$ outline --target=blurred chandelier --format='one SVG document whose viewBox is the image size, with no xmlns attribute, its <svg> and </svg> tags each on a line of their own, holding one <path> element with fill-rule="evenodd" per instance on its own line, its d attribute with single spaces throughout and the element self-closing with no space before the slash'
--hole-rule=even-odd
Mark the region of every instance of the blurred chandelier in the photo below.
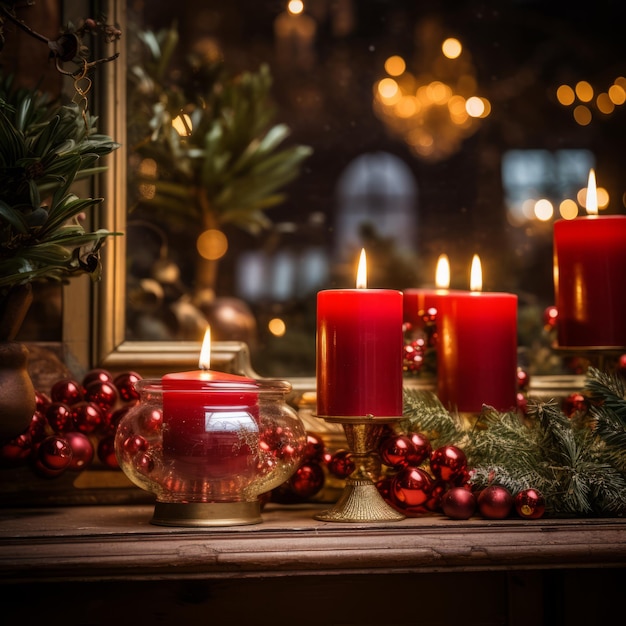
<svg viewBox="0 0 626 626">
<path fill-rule="evenodd" d="M 402 139 L 418 158 L 435 162 L 444 160 L 459 150 L 463 141 L 477 131 L 481 120 L 490 114 L 491 106 L 488 100 L 478 95 L 475 70 L 470 57 L 457 39 L 440 37 L 436 26 L 429 22 L 423 25 L 419 39 L 424 49 L 419 55 L 421 66 L 415 73 L 408 70 L 405 60 L 399 56 L 390 56 L 385 63 L 385 76 L 374 84 L 373 105 L 375 113 L 384 123 L 389 133 Z"/>
</svg>

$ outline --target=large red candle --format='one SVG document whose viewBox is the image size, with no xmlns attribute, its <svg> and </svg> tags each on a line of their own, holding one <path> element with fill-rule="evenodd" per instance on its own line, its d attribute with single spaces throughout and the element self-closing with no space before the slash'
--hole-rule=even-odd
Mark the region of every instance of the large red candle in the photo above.
<svg viewBox="0 0 626 626">
<path fill-rule="evenodd" d="M 162 377 L 163 397 L 163 459 L 172 464 L 172 473 L 185 485 L 183 489 L 196 491 L 203 488 L 201 484 L 212 481 L 217 491 L 209 495 L 211 499 L 227 499 L 230 495 L 229 482 L 255 472 L 259 437 L 259 398 L 258 385 L 253 379 L 226 373 L 200 369 L 193 371 L 167 374 Z"/>
<path fill-rule="evenodd" d="M 402 383 L 403 336 L 402 331 L 402 292 L 394 290 L 358 288 L 319 291 L 317 299 L 317 412 L 320 417 L 363 417 L 371 414 L 374 418 L 401 417 L 403 412 Z"/>
<path fill-rule="evenodd" d="M 420 329 L 424 327 L 424 315 L 432 309 L 437 310 L 439 299 L 447 294 L 450 282 L 450 271 L 448 257 L 445 255 L 441 255 L 438 260 L 435 279 L 437 289 L 419 288 L 410 288 L 403 290 L 403 322 L 410 325 L 413 328 Z"/>
<path fill-rule="evenodd" d="M 607 216 L 589 215 L 570 220 L 558 220 L 554 226 L 554 270 L 558 345 L 565 348 L 601 348 L 626 349 L 626 292 L 623 279 L 626 275 L 626 216 L 612 215 Z M 594 195 L 590 205 L 590 195 L 595 193 L 595 176 L 590 175 L 587 208 L 593 210 Z"/>
<path fill-rule="evenodd" d="M 500 411 L 507 411 L 516 407 L 517 387 L 517 296 L 513 294 L 475 291 L 469 292 L 452 292 L 440 302 L 438 321 L 439 342 L 437 355 L 438 397 L 447 409 L 470 413 L 480 412 L 484 403 Z"/>
</svg>

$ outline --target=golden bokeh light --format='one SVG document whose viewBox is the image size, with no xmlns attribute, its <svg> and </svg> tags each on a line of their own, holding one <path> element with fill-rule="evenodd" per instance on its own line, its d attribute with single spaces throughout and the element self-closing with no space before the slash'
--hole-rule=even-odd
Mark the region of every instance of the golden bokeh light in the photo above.
<svg viewBox="0 0 626 626">
<path fill-rule="evenodd" d="M 447 38 L 442 45 L 442 51 L 445 57 L 450 59 L 454 59 L 458 58 L 461 54 L 462 50 L 462 46 L 459 40 L 455 38 Z"/>
<path fill-rule="evenodd" d="M 608 92 L 608 96 L 613 104 L 617 106 L 622 105 L 626 102 L 626 89 L 623 85 L 615 83 L 609 87 Z"/>
<path fill-rule="evenodd" d="M 394 79 L 390 78 L 385 78 L 380 80 L 378 84 L 377 90 L 380 97 L 386 101 L 394 100 L 400 98 L 401 96 L 398 84 Z"/>
<path fill-rule="evenodd" d="M 581 126 L 586 126 L 591 123 L 592 119 L 592 115 L 590 110 L 587 106 L 583 105 L 578 105 L 574 110 L 573 114 L 576 122 Z"/>
<path fill-rule="evenodd" d="M 594 89 L 588 81 L 583 81 L 578 82 L 575 87 L 575 91 L 576 95 L 580 101 L 585 102 L 589 102 L 593 99 L 594 95 Z"/>
<path fill-rule="evenodd" d="M 573 104 L 575 100 L 576 96 L 574 90 L 568 85 L 562 84 L 564 85 L 559 86 L 556 92 L 557 98 L 560 104 L 564 106 L 568 106 Z"/>
<path fill-rule="evenodd" d="M 289 0 L 287 7 L 288 12 L 293 15 L 298 15 L 302 13 L 304 9 L 304 3 L 300 0 Z"/>
<path fill-rule="evenodd" d="M 192 133 L 192 122 L 190 116 L 187 114 L 181 114 L 172 120 L 172 125 L 175 131 L 182 137 L 189 137 Z"/>
<path fill-rule="evenodd" d="M 548 221 L 553 218 L 554 212 L 554 208 L 552 203 L 547 199 L 543 198 L 538 200 L 535 204 L 534 209 L 534 214 L 537 219 L 541 221 Z"/>
<path fill-rule="evenodd" d="M 568 220 L 575 219 L 578 215 L 578 205 L 574 200 L 570 199 L 565 199 L 560 203 L 559 208 L 559 213 L 562 218 Z"/>
<path fill-rule="evenodd" d="M 610 115 L 615 109 L 615 105 L 611 99 L 608 93 L 603 92 L 598 95 L 596 99 L 596 106 L 598 110 L 602 113 L 606 115 Z"/>
<path fill-rule="evenodd" d="M 468 98 L 466 102 L 466 110 L 469 115 L 474 118 L 479 118 L 484 116 L 485 110 L 485 104 L 482 98 L 477 96 L 473 96 Z"/>
<path fill-rule="evenodd" d="M 406 68 L 406 64 L 403 58 L 399 55 L 395 55 L 390 57 L 385 61 L 384 68 L 388 75 L 396 77 L 401 75 L 405 72 Z"/>
<path fill-rule="evenodd" d="M 228 242 L 226 237 L 223 232 L 216 229 L 208 229 L 201 233 L 196 242 L 197 249 L 200 256 L 208 260 L 217 260 L 223 257 L 228 248 Z"/>
<path fill-rule="evenodd" d="M 268 329 L 271 334 L 277 337 L 281 337 L 285 335 L 286 329 L 286 324 L 282 319 L 278 318 L 272 318 L 268 323 Z"/>
</svg>

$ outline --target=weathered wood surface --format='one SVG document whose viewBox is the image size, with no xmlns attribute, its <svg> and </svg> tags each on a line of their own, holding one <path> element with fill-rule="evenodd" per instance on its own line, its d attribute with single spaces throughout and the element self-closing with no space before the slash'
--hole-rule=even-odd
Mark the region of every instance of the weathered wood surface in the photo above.
<svg viewBox="0 0 626 626">
<path fill-rule="evenodd" d="M 499 520 L 476 519 L 457 521 L 438 516 L 415 518 L 398 522 L 367 524 L 328 523 L 315 520 L 312 516 L 324 507 L 309 506 L 283 507 L 271 505 L 263 513 L 263 523 L 257 525 L 207 529 L 159 527 L 151 524 L 152 506 L 148 505 L 10 509 L 0 510 L 0 582 L 18 582 L 56 580 L 127 580 L 212 578 L 217 579 L 330 574 L 456 572 L 621 567 L 626 566 L 626 519 Z"/>
</svg>

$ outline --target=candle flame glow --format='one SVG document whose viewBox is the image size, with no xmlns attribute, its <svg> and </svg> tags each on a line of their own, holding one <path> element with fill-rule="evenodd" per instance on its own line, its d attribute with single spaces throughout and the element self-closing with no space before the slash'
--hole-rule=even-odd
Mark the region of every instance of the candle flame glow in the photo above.
<svg viewBox="0 0 626 626">
<path fill-rule="evenodd" d="M 448 289 L 450 285 L 450 266 L 448 257 L 444 254 L 439 256 L 436 269 L 436 275 L 435 279 L 436 287 L 442 289 Z"/>
<path fill-rule="evenodd" d="M 206 370 L 210 369 L 211 347 L 211 331 L 210 326 L 207 326 L 204 337 L 200 354 L 199 363 L 199 368 L 202 370 Z"/>
<path fill-rule="evenodd" d="M 481 264 L 479 256 L 475 254 L 472 260 L 470 276 L 470 290 L 478 292 L 482 290 L 482 271 Z"/>
<path fill-rule="evenodd" d="M 363 289 L 367 288 L 367 273 L 366 258 L 365 249 L 362 249 L 361 252 L 358 266 L 356 284 L 356 289 Z"/>
<path fill-rule="evenodd" d="M 598 215 L 598 203 L 596 182 L 595 173 L 594 169 L 592 168 L 589 173 L 588 183 L 585 203 L 586 209 L 588 215 Z"/>
</svg>

